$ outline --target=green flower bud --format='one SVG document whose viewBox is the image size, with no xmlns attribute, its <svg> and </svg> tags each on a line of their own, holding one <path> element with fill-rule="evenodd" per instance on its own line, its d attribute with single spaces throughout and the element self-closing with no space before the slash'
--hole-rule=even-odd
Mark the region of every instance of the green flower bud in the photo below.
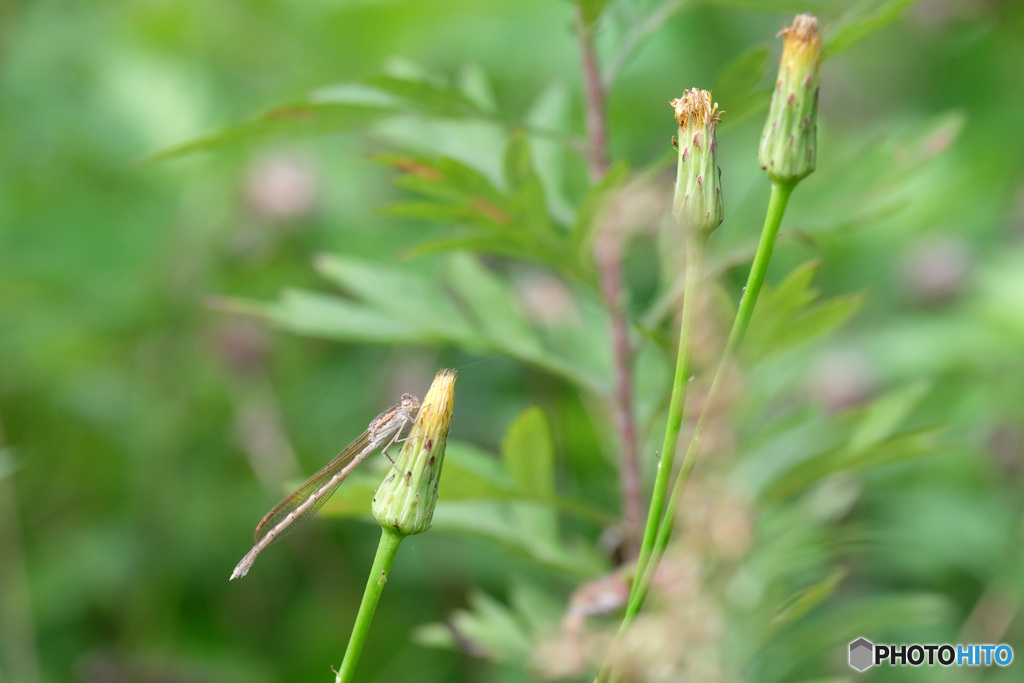
<svg viewBox="0 0 1024 683">
<path fill-rule="evenodd" d="M 720 180 L 721 172 L 717 163 L 717 146 L 715 132 L 720 116 L 717 103 L 712 103 L 710 92 L 694 88 L 684 93 L 682 97 L 671 101 L 678 125 L 678 154 L 677 177 L 673 202 L 673 216 L 686 230 L 706 236 L 721 224 L 724 216 Z"/>
<path fill-rule="evenodd" d="M 430 528 L 438 493 L 438 485 L 453 408 L 454 385 L 456 372 L 442 369 L 436 376 L 421 404 L 421 408 L 389 475 L 374 494 L 372 510 L 377 522 L 383 527 L 394 530 L 403 535 L 420 534 Z"/>
<path fill-rule="evenodd" d="M 815 168 L 821 39 L 816 18 L 808 13 L 795 16 L 792 27 L 784 28 L 779 35 L 783 36 L 784 42 L 776 86 L 772 96 L 769 113 L 759 146 L 759 164 L 772 181 L 794 183 L 810 174 Z"/>
</svg>

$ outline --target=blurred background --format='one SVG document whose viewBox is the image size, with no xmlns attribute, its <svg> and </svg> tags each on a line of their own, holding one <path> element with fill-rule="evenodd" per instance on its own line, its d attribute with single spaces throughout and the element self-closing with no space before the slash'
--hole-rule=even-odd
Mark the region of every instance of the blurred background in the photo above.
<svg viewBox="0 0 1024 683">
<path fill-rule="evenodd" d="M 410 165 L 379 163 L 378 154 L 448 155 L 499 183 L 510 121 L 531 121 L 578 141 L 584 134 L 579 51 L 570 1 L 211 2 L 151 0 L 116 3 L 7 2 L 0 14 L 0 681 L 327 681 L 341 659 L 379 531 L 359 505 L 383 470 L 381 462 L 318 518 L 262 555 L 247 578 L 228 583 L 260 516 L 406 390 L 421 395 L 438 367 L 458 368 L 451 474 L 522 451 L 550 453 L 551 494 L 586 505 L 545 548 L 459 519 L 456 484 L 443 480 L 437 530 L 404 543 L 360 664 L 361 680 L 477 681 L 587 678 L 580 667 L 557 667 L 587 649 L 578 642 L 535 655 L 559 639 L 559 620 L 572 591 L 614 566 L 605 542 L 619 512 L 615 437 L 599 398 L 610 374 L 599 298 L 548 266 L 486 257 L 535 327 L 578 318 L 585 331 L 554 355 L 526 359 L 489 337 L 456 334 L 438 317 L 411 331 L 388 324 L 362 284 L 400 300 L 451 266 L 450 253 L 413 255 L 410 247 L 453 234 L 451 223 L 382 208 L 410 197 L 395 181 Z M 671 192 L 671 99 L 691 87 L 711 88 L 725 114 L 719 136 L 727 220 L 711 240 L 711 264 L 727 308 L 742 286 L 769 192 L 755 154 L 781 45 L 774 35 L 800 11 L 816 12 L 826 33 L 854 25 L 822 67 L 819 169 L 795 191 L 768 281 L 777 284 L 808 261 L 820 297 L 857 299 L 843 325 L 772 355 L 753 357 L 721 475 L 745 493 L 731 579 L 706 594 L 725 626 L 709 636 L 711 669 L 685 663 L 643 680 L 841 680 L 849 676 L 844 645 L 859 635 L 880 642 L 1021 642 L 1020 600 L 1024 576 L 1020 492 L 1024 427 L 1024 102 L 1024 5 L 1008 0 L 690 2 L 611 1 L 595 24 L 597 54 L 614 79 L 608 92 L 609 158 L 655 178 L 655 194 Z M 491 122 L 394 116 L 307 126 L 300 106 L 280 136 L 243 127 L 196 152 L 146 164 L 143 157 L 231 126 L 268 109 L 381 74 L 445 78 L 499 112 Z M 641 233 L 626 252 L 627 307 L 633 320 L 654 330 L 637 362 L 638 421 L 647 476 L 662 433 L 671 357 L 675 304 L 646 319 L 671 288 L 663 243 Z M 552 216 L 572 216 L 589 186 L 582 155 L 531 137 Z M 1021 680 L 1018 662 L 1005 671 L 869 671 L 872 680 Z M 315 306 L 336 304 L 338 285 L 370 302 L 327 323 Z"/>
</svg>

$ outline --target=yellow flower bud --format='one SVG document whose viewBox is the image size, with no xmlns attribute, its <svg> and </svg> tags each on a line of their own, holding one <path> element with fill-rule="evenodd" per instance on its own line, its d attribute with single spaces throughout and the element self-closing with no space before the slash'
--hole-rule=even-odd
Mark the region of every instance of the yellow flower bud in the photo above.
<svg viewBox="0 0 1024 683">
<path fill-rule="evenodd" d="M 423 400 L 418 415 L 388 476 L 374 494 L 372 510 L 379 525 L 405 535 L 417 534 L 429 530 L 437 499 L 439 480 L 453 408 L 455 371 L 443 370 L 438 373 Z"/>
</svg>

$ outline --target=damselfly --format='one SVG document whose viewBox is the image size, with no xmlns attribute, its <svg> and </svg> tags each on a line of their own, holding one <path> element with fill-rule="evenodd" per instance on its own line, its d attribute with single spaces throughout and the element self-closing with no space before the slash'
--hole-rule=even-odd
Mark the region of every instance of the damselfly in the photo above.
<svg viewBox="0 0 1024 683">
<path fill-rule="evenodd" d="M 304 484 L 268 512 L 257 526 L 254 536 L 255 545 L 236 566 L 229 579 L 245 576 L 262 550 L 308 519 L 324 504 L 352 469 L 370 453 L 384 444 L 383 452 L 399 438 L 404 427 L 412 422 L 419 407 L 419 399 L 406 392 L 399 403 L 384 411 L 370 422 L 366 430 Z"/>
</svg>

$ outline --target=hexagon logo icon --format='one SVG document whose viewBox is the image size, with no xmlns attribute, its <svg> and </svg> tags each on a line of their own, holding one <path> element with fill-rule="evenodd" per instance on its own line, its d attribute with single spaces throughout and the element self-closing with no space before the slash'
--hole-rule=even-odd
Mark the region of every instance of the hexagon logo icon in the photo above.
<svg viewBox="0 0 1024 683">
<path fill-rule="evenodd" d="M 849 665 L 853 668 L 862 672 L 873 665 L 873 643 L 862 637 L 850 642 L 849 649 Z"/>
</svg>

